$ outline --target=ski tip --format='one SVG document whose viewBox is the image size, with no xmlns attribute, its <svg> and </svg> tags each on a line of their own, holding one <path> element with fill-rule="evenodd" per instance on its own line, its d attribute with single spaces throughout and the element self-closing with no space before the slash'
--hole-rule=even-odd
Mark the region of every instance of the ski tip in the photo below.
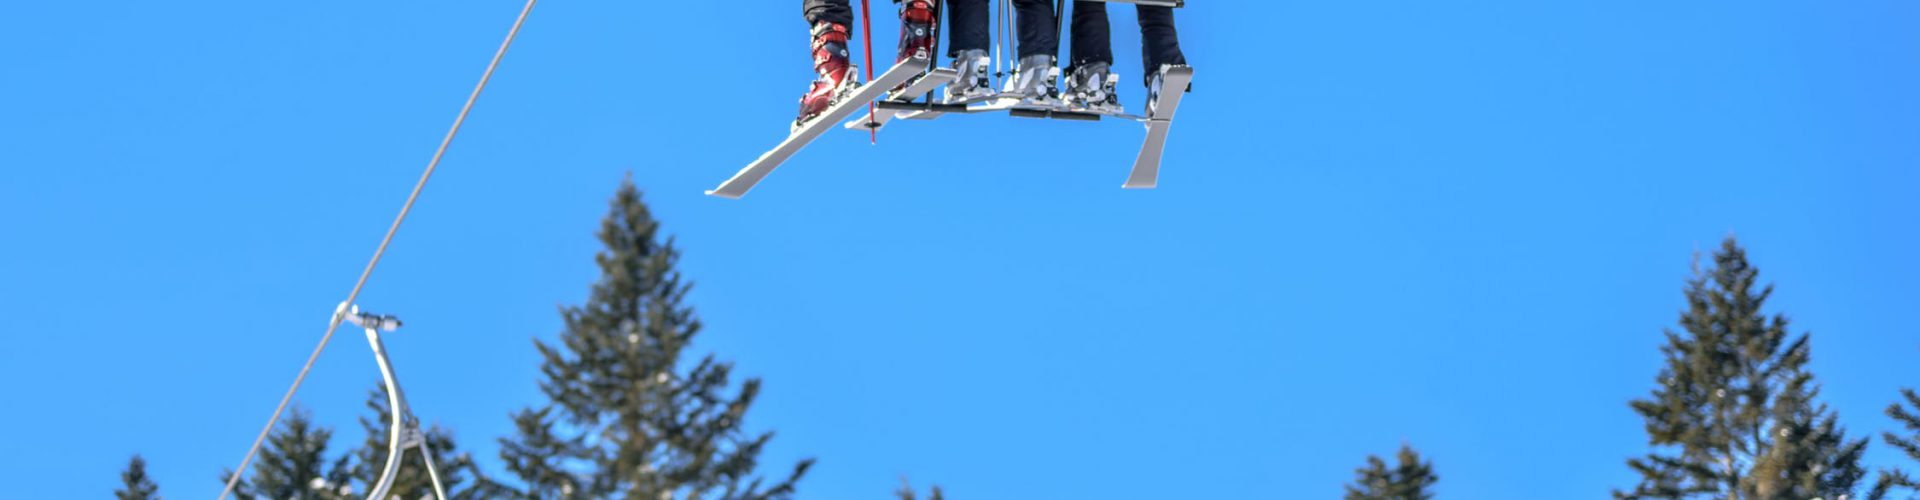
<svg viewBox="0 0 1920 500">
<path fill-rule="evenodd" d="M 715 190 L 709 190 L 705 191 L 706 195 L 715 197 L 735 200 L 739 199 L 743 193 L 738 194 L 732 193 L 725 193 Z"/>
<path fill-rule="evenodd" d="M 1148 182 L 1140 183 L 1129 182 L 1122 185 L 1122 189 L 1135 190 L 1148 190 L 1157 188 L 1157 183 Z"/>
</svg>

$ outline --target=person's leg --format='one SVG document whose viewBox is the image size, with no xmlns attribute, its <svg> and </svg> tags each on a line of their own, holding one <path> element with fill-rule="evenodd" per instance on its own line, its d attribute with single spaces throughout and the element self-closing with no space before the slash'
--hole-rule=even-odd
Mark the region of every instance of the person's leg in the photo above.
<svg viewBox="0 0 1920 500">
<path fill-rule="evenodd" d="M 1059 95 L 1057 83 L 1058 73 L 1056 62 L 1058 51 L 1058 23 L 1052 0 L 1012 0 L 1016 12 L 1017 52 L 1019 56 L 1016 72 L 1008 91 L 1035 104 L 1050 106 Z"/>
<path fill-rule="evenodd" d="M 989 51 L 992 44 L 992 18 L 989 0 L 948 0 L 943 8 L 947 10 L 949 42 L 948 54 L 952 59 L 952 66 L 959 74 L 957 80 L 947 88 L 948 98 L 953 101 L 969 100 L 992 94 Z"/>
<path fill-rule="evenodd" d="M 984 51 L 990 48 L 992 32 L 989 0 L 947 0 L 944 7 L 947 11 L 949 40 L 948 55 L 956 57 L 964 50 L 979 50 Z"/>
<path fill-rule="evenodd" d="M 810 27 L 823 22 L 839 24 L 844 26 L 851 25 L 853 18 L 849 0 L 803 0 L 803 14 Z"/>
<path fill-rule="evenodd" d="M 803 12 L 810 25 L 811 41 L 810 50 L 817 77 L 811 84 L 809 91 L 800 98 L 800 110 L 794 125 L 796 129 L 831 106 L 854 83 L 848 49 L 852 16 L 848 0 L 803 0 Z"/>
<path fill-rule="evenodd" d="M 1113 59 L 1107 5 L 1103 2 L 1078 0 L 1073 4 L 1070 66 L 1067 79 L 1065 97 L 1071 106 L 1097 112 L 1117 113 L 1122 111 L 1115 92 L 1110 70 Z"/>
<path fill-rule="evenodd" d="M 1016 14 L 1016 22 L 1019 41 L 1017 51 L 1021 58 L 1036 55 L 1058 56 L 1058 26 L 1052 0 L 1013 0 Z"/>
<path fill-rule="evenodd" d="M 1142 6 L 1138 6 L 1138 21 L 1142 32 L 1143 58 L 1146 75 L 1145 79 L 1148 86 L 1152 86 L 1152 81 L 1163 65 L 1185 65 L 1186 61 L 1180 47 L 1174 21 L 1173 9 L 1169 7 Z"/>
<path fill-rule="evenodd" d="M 1076 67 L 1096 62 L 1110 65 L 1113 61 L 1109 21 L 1105 2 L 1077 0 L 1072 7 L 1071 38 L 1071 52 L 1070 65 Z"/>
</svg>

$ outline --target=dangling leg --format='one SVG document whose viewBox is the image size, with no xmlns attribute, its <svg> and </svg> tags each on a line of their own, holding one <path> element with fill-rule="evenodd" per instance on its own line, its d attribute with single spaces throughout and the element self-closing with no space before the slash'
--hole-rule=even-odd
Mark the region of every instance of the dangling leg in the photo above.
<svg viewBox="0 0 1920 500">
<path fill-rule="evenodd" d="M 852 19 L 852 13 L 848 0 L 804 0 L 803 6 L 806 19 L 811 27 L 811 53 L 817 77 L 800 100 L 800 110 L 793 126 L 796 130 L 807 121 L 825 111 L 858 85 L 847 47 Z"/>
<path fill-rule="evenodd" d="M 1038 101 L 1042 104 L 1053 104 L 1058 96 L 1057 82 L 1058 72 L 1055 61 L 1058 51 L 1057 17 L 1051 0 L 1013 0 L 1017 14 L 1018 50 L 1020 57 L 1016 77 L 1010 84 L 1009 91 L 1030 100 Z"/>
<path fill-rule="evenodd" d="M 1149 79 L 1165 65 L 1186 65 L 1186 60 L 1180 46 L 1174 20 L 1173 7 L 1138 6 L 1138 19 L 1142 34 L 1143 50 L 1143 59 Z"/>
<path fill-rule="evenodd" d="M 1180 47 L 1174 21 L 1173 9 L 1168 7 L 1143 6 L 1138 6 L 1138 18 L 1142 35 L 1145 82 L 1149 90 L 1149 114 L 1152 113 L 1153 102 L 1157 100 L 1160 90 L 1157 83 L 1164 71 L 1171 66 L 1185 66 L 1187 62 Z M 1186 88 L 1166 90 L 1177 92 L 1185 92 Z"/>
<path fill-rule="evenodd" d="M 1057 21 L 1053 3 L 1048 0 L 1013 0 L 1016 17 L 1019 56 L 1024 58 L 1034 55 L 1058 56 Z"/>
<path fill-rule="evenodd" d="M 948 12 L 949 54 L 953 59 L 952 66 L 961 76 L 948 89 L 949 102 L 976 98 L 992 94 L 990 68 L 991 60 L 988 55 L 992 32 L 989 0 L 947 0 L 945 8 Z"/>
<path fill-rule="evenodd" d="M 1110 68 L 1113 61 L 1109 22 L 1105 2 L 1078 0 L 1073 5 L 1071 28 L 1072 32 L 1071 63 L 1068 80 L 1067 101 L 1072 106 L 1098 112 L 1119 113 L 1122 109 L 1115 94 L 1116 79 L 1112 77 Z"/>
</svg>

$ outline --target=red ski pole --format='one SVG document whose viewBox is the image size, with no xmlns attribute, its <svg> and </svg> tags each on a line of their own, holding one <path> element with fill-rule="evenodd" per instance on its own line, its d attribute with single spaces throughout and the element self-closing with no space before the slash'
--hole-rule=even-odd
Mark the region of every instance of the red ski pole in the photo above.
<svg viewBox="0 0 1920 500">
<path fill-rule="evenodd" d="M 870 10 L 868 6 L 868 0 L 861 0 L 862 17 L 862 27 L 866 69 L 865 78 L 870 85 L 873 80 L 873 74 L 870 21 Z M 869 113 L 868 117 L 870 122 L 876 122 L 875 115 L 876 108 L 873 102 L 869 102 Z M 870 127 L 870 144 L 877 144 L 877 128 Z"/>
</svg>

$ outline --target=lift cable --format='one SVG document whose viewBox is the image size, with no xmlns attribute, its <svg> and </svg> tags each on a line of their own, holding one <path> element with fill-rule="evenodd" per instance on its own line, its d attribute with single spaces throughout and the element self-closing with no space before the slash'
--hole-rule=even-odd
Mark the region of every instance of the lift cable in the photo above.
<svg viewBox="0 0 1920 500">
<path fill-rule="evenodd" d="M 505 55 L 538 0 L 528 0 L 440 145 L 352 289 L 345 303 L 351 304 L 355 301 L 452 142 L 499 64 Z M 228 480 L 219 498 L 225 500 L 233 491 L 263 443 L 340 325 L 345 317 L 335 314 L 325 333 L 278 404 L 272 416 L 259 433 L 245 456 Z"/>
</svg>

